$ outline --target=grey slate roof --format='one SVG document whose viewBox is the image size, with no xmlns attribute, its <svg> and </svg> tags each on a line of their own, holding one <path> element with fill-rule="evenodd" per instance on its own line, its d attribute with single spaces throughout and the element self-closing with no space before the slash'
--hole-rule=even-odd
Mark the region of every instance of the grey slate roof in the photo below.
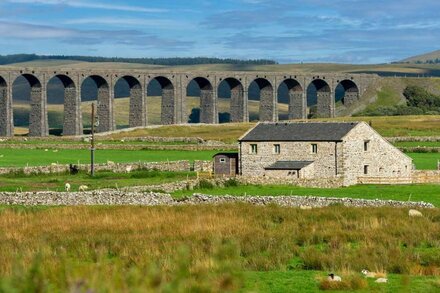
<svg viewBox="0 0 440 293">
<path fill-rule="evenodd" d="M 293 122 L 289 123 L 259 123 L 239 141 L 339 141 L 359 123 L 355 122 L 341 122 L 337 123 L 329 122 Z"/>
<path fill-rule="evenodd" d="M 267 167 L 264 168 L 267 170 L 300 170 L 305 167 L 313 163 L 313 161 L 278 161 L 273 164 Z"/>
</svg>

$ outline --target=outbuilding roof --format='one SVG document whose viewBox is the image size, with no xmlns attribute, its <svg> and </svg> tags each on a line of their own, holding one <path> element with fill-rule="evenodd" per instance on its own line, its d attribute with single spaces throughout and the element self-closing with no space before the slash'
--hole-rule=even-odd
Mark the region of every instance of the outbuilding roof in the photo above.
<svg viewBox="0 0 440 293">
<path fill-rule="evenodd" d="M 287 123 L 259 123 L 239 140 L 241 141 L 342 141 L 342 138 L 354 128 L 359 122 L 291 122 Z"/>
<path fill-rule="evenodd" d="M 313 161 L 278 161 L 267 167 L 264 168 L 267 170 L 300 170 L 305 167 L 313 163 Z"/>
</svg>

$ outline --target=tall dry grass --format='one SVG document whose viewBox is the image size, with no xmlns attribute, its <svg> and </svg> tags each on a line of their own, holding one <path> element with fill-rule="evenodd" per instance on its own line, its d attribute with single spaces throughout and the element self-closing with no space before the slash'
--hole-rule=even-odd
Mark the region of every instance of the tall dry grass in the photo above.
<svg viewBox="0 0 440 293">
<path fill-rule="evenodd" d="M 338 271 L 345 270 L 359 272 L 364 268 L 374 271 L 420 275 L 440 275 L 440 209 L 424 210 L 425 218 L 409 218 L 406 209 L 381 208 L 356 209 L 337 206 L 307 211 L 276 206 L 260 207 L 242 204 L 230 204 L 217 206 L 148 207 L 65 207 L 42 209 L 3 209 L 0 214 L 0 284 L 13 287 L 26 284 L 48 289 L 70 290 L 75 287 L 86 288 L 107 288 L 109 292 L 125 291 L 129 288 L 147 288 L 164 290 L 180 288 L 219 291 L 235 290 L 241 286 L 240 270 L 285 270 L 293 260 L 296 264 L 295 269 Z"/>
</svg>

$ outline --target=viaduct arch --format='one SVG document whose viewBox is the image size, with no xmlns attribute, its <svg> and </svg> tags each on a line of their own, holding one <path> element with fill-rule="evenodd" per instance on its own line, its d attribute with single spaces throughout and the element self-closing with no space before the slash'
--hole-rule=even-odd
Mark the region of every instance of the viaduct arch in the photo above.
<svg viewBox="0 0 440 293">
<path fill-rule="evenodd" d="M 281 85 L 287 88 L 288 119 L 307 119 L 307 89 L 311 86 L 316 87 L 317 105 L 317 117 L 335 117 L 335 95 L 336 87 L 343 87 L 344 93 L 342 104 L 348 107 L 357 101 L 372 82 L 380 77 L 373 74 L 357 74 L 341 73 L 305 74 L 254 72 L 195 72 L 187 73 L 160 71 L 154 72 L 139 70 L 91 70 L 39 68 L 0 68 L 0 136 L 12 136 L 14 132 L 12 103 L 12 86 L 15 80 L 22 75 L 30 85 L 31 106 L 29 132 L 29 136 L 47 136 L 49 132 L 47 114 L 47 83 L 54 78 L 59 78 L 64 88 L 64 108 L 63 135 L 80 135 L 83 131 L 81 107 L 81 89 L 85 80 L 90 78 L 97 87 L 97 112 L 99 123 L 97 131 L 102 132 L 116 129 L 115 120 L 114 89 L 117 82 L 122 79 L 128 84 L 130 97 L 129 127 L 144 126 L 148 125 L 147 108 L 147 88 L 154 79 L 160 85 L 162 100 L 160 107 L 160 120 L 163 125 L 188 123 L 188 114 L 186 110 L 188 85 L 193 81 L 200 88 L 200 122 L 214 124 L 219 122 L 218 99 L 218 90 L 221 83 L 226 83 L 231 92 L 229 109 L 231 122 L 249 122 L 249 111 L 248 106 L 249 88 L 253 82 L 257 85 L 260 97 L 259 114 L 259 121 L 278 121 L 278 91 Z"/>
</svg>

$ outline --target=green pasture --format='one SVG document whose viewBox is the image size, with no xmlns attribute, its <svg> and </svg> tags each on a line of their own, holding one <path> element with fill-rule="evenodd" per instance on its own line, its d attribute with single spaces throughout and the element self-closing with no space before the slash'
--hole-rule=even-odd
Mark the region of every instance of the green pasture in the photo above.
<svg viewBox="0 0 440 293">
<path fill-rule="evenodd" d="M 68 164 L 90 164 L 90 151 L 86 149 L 81 150 L 59 149 L 30 149 L 10 149 L 4 148 L 0 150 L 0 167 L 14 167 L 35 166 L 50 165 L 51 163 Z M 209 151 L 157 150 L 97 150 L 95 153 L 95 163 L 104 163 L 108 161 L 112 161 L 116 163 L 129 162 L 153 162 L 170 161 L 187 160 L 191 161 L 198 160 L 210 160 L 217 151 Z"/>
<path fill-rule="evenodd" d="M 169 172 L 141 170 L 136 170 L 129 173 L 116 173 L 109 171 L 104 171 L 96 172 L 94 177 L 85 172 L 81 172 L 75 175 L 70 175 L 69 173 L 53 174 L 29 175 L 25 175 L 21 173 L 15 174 L 4 175 L 0 177 L 0 191 L 7 191 L 11 192 L 18 191 L 64 191 L 65 183 L 68 182 L 71 186 L 71 191 L 78 191 L 79 185 L 87 185 L 89 190 L 109 188 L 116 189 L 123 187 L 134 186 L 142 186 L 159 184 L 190 179 L 195 177 L 195 172 Z"/>
</svg>

